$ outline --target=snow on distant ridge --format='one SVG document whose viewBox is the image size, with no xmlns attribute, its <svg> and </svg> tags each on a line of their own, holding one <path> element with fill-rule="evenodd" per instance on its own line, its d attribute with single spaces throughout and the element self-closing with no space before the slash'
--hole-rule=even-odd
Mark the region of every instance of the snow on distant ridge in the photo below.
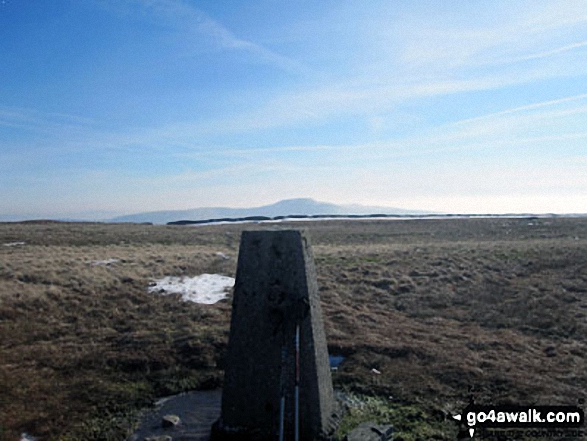
<svg viewBox="0 0 587 441">
<path fill-rule="evenodd" d="M 162 292 L 165 294 L 181 294 L 183 300 L 203 304 L 213 304 L 227 297 L 227 291 L 234 286 L 235 280 L 234 278 L 217 274 L 203 274 L 192 278 L 186 277 L 177 277 L 167 276 L 161 279 L 155 281 L 155 284 L 149 288 L 149 292 Z"/>
</svg>

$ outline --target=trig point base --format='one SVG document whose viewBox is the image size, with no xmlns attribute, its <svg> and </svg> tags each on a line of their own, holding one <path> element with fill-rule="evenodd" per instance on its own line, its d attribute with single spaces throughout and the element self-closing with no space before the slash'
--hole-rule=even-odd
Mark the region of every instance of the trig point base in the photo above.
<svg viewBox="0 0 587 441">
<path fill-rule="evenodd" d="M 242 233 L 234 293 L 230 333 L 222 398 L 222 415 L 212 428 L 212 440 L 237 440 L 274 441 L 279 439 L 279 433 L 283 432 L 284 439 L 294 439 L 297 412 L 299 441 L 328 439 L 333 430 L 334 398 L 326 343 L 321 314 L 312 250 L 304 234 L 296 230 L 273 231 L 246 231 Z M 299 350 L 296 352 L 296 334 L 299 335 Z"/>
</svg>

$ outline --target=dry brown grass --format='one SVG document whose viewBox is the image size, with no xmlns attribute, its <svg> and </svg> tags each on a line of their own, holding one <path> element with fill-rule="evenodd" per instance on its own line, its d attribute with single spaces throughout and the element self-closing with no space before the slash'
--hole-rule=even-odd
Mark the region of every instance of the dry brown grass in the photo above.
<svg viewBox="0 0 587 441">
<path fill-rule="evenodd" d="M 445 412 L 460 410 L 467 398 L 469 386 L 473 386 L 478 400 L 485 403 L 574 404 L 587 390 L 585 360 L 587 353 L 587 219 L 533 220 L 478 219 L 432 221 L 338 221 L 305 223 L 313 242 L 330 352 L 348 356 L 333 378 L 338 386 L 369 394 L 393 397 L 393 403 L 417 405 L 441 426 Z M 154 397 L 189 389 L 220 386 L 222 378 L 222 360 L 227 341 L 230 300 L 213 305 L 198 305 L 146 292 L 150 281 L 165 275 L 192 276 L 207 272 L 234 276 L 240 231 L 253 225 L 183 227 L 127 225 L 0 223 L 0 439 L 15 440 L 25 431 L 43 439 L 123 439 L 134 409 L 148 405 Z M 440 428 L 433 437 L 450 440 L 452 432 Z M 119 259 L 110 265 L 93 265 L 94 260 Z M 3 243 L 26 241 L 24 246 L 3 247 Z M 232 256 L 229 260 L 218 257 L 217 252 Z M 374 377 L 372 367 L 382 372 Z"/>
</svg>

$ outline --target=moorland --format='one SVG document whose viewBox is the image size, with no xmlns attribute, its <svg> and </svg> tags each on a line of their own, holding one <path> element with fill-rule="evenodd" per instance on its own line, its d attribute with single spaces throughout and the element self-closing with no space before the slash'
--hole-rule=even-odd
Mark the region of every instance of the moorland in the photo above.
<svg viewBox="0 0 587 441">
<path fill-rule="evenodd" d="M 205 273 L 234 276 L 240 233 L 244 229 L 275 228 L 305 228 L 313 245 L 329 352 L 346 358 L 332 377 L 336 388 L 346 391 L 362 404 L 348 413 L 340 433 L 362 419 L 392 422 L 398 440 L 455 440 L 457 429 L 450 415 L 462 410 L 472 393 L 479 404 L 575 404 L 587 395 L 587 218 L 495 219 L 394 220 L 343 220 L 285 223 L 272 227 L 250 224 L 187 227 L 122 224 L 36 222 L 0 223 L 0 440 L 16 441 L 24 431 L 39 440 L 123 440 L 135 423 L 139 410 L 150 406 L 156 398 L 184 391 L 221 387 L 231 308 L 230 297 L 210 306 L 183 301 L 176 295 L 165 296 L 147 291 L 153 280 L 166 276 L 194 276 Z"/>
</svg>

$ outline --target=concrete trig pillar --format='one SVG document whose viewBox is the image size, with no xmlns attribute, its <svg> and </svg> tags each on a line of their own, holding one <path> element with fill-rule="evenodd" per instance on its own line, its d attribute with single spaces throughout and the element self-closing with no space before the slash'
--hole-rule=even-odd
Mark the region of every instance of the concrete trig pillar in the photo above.
<svg viewBox="0 0 587 441">
<path fill-rule="evenodd" d="M 312 251 L 304 234 L 296 230 L 246 231 L 242 233 L 234 292 L 229 343 L 225 366 L 225 376 L 222 398 L 222 415 L 213 428 L 213 440 L 235 439 L 242 440 L 276 440 L 279 430 L 281 394 L 285 390 L 285 439 L 292 440 L 294 428 L 295 346 L 296 324 L 300 325 L 300 350 L 299 417 L 300 441 L 304 441 L 327 438 L 333 428 L 334 399 L 325 334 L 322 320 Z"/>
</svg>

